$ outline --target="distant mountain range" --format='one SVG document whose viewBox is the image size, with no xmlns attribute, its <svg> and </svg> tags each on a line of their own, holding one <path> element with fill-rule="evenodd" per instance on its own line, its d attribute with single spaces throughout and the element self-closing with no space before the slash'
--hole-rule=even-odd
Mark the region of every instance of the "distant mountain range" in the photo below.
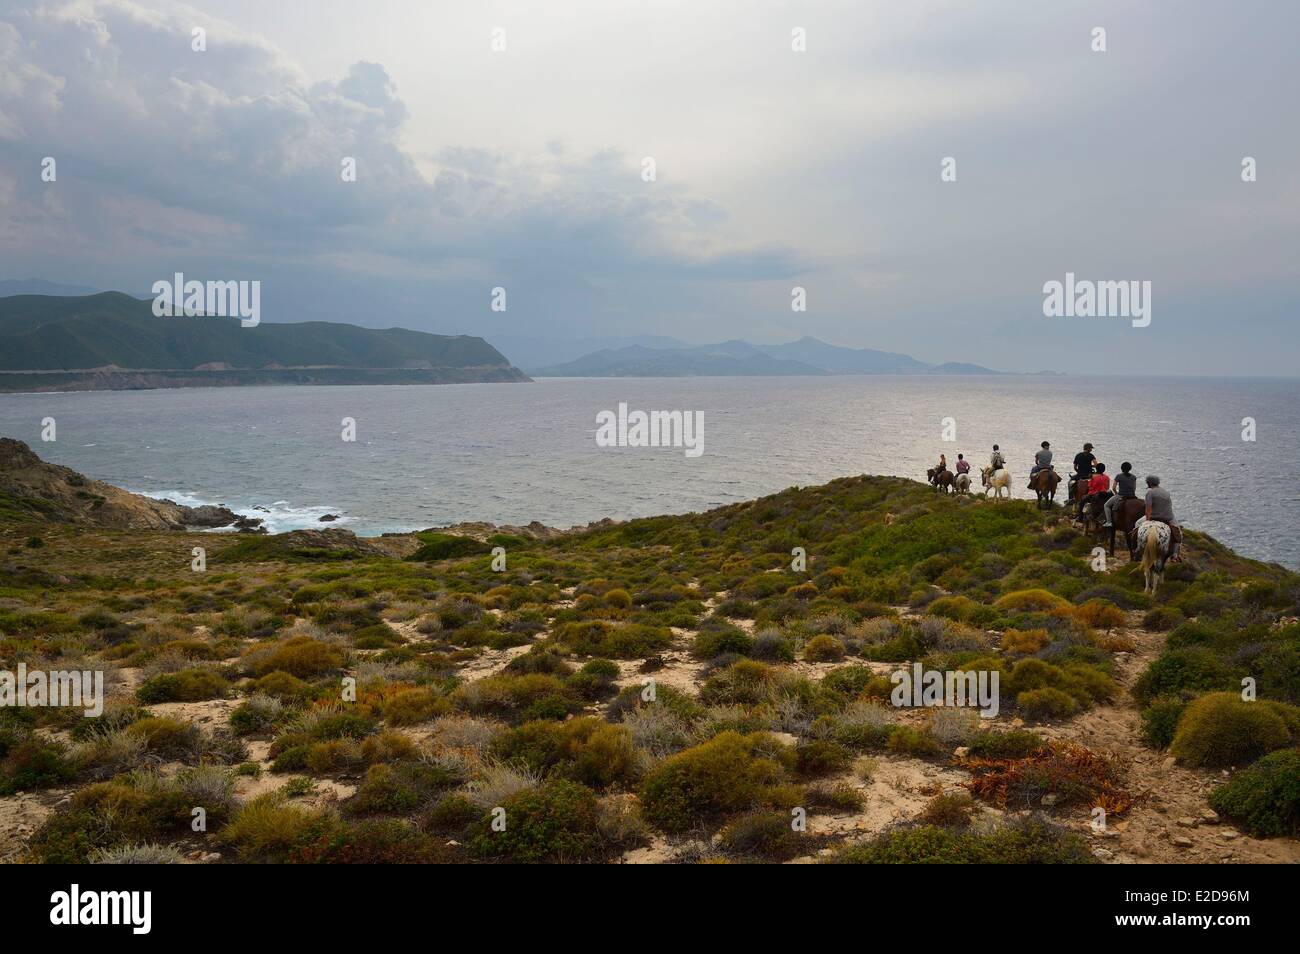
<svg viewBox="0 0 1300 954">
<path fill-rule="evenodd" d="M 479 337 L 438 335 L 397 328 L 377 330 L 347 324 L 314 321 L 241 327 L 238 318 L 210 317 L 155 318 L 151 303 L 116 291 L 76 297 L 31 295 L 0 297 L 0 391 L 99 389 L 245 384 L 444 383 L 529 380 L 498 351 Z"/>
<path fill-rule="evenodd" d="M 605 377 L 610 376 L 720 376 L 874 374 L 944 374 L 989 375 L 1003 373 L 974 364 L 960 363 L 928 364 L 904 354 L 836 346 L 808 336 L 795 341 L 780 345 L 755 345 L 738 339 L 710 345 L 655 348 L 638 345 L 597 350 L 571 361 L 529 370 L 535 376 Z"/>
<path fill-rule="evenodd" d="M 486 340 L 504 354 L 508 356 L 516 366 L 529 373 L 531 369 L 544 368 L 569 362 L 599 350 L 612 350 L 634 346 L 662 349 L 691 348 L 692 344 L 673 337 L 654 335 L 575 337 L 557 337 L 551 338 L 488 334 Z"/>
</svg>

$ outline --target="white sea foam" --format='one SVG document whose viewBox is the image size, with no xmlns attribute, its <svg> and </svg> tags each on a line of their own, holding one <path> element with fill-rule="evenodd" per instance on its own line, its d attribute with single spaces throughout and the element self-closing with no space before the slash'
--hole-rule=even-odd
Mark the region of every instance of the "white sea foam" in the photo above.
<svg viewBox="0 0 1300 954">
<path fill-rule="evenodd" d="M 239 516 L 262 520 L 265 528 L 271 533 L 281 533 L 299 529 L 317 529 L 348 524 L 349 520 L 339 509 L 323 506 L 294 506 L 288 501 L 280 500 L 268 505 L 239 505 L 224 501 L 215 501 L 181 491 L 131 491 L 155 499 L 166 499 L 183 506 L 196 507 L 207 505 L 221 505 L 227 507 Z M 319 518 L 330 513 L 337 515 L 339 519 L 322 523 Z M 217 528 L 214 532 L 232 532 L 232 528 Z"/>
</svg>

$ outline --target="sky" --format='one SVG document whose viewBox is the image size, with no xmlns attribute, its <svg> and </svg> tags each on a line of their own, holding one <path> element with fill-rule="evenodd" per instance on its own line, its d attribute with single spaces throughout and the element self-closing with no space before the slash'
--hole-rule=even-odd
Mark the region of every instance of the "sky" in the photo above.
<svg viewBox="0 0 1300 954">
<path fill-rule="evenodd" d="M 0 278 L 37 278 L 144 294 L 162 277 L 261 281 L 263 321 L 329 320 L 486 336 L 585 337 L 656 334 L 702 343 L 737 338 L 768 344 L 803 337 L 1016 371 L 1295 375 L 1300 342 L 1295 329 L 1300 296 L 1300 58 L 1294 54 L 1300 8 L 1293 0 L 866 2 L 551 0 L 543 4 L 489 0 L 206 0 L 0 0 Z M 1150 323 L 1139 328 L 1127 317 L 1046 317 L 1045 282 L 1077 280 L 1151 282 Z M 356 159 L 356 182 L 341 177 L 344 158 Z M 493 311 L 493 288 L 505 288 L 506 311 Z M 794 288 L 805 289 L 806 311 L 791 309 Z M 54 182 L 41 176 L 46 157 L 56 160 Z M 1243 181 L 1244 158 L 1254 159 L 1255 181 Z"/>
</svg>

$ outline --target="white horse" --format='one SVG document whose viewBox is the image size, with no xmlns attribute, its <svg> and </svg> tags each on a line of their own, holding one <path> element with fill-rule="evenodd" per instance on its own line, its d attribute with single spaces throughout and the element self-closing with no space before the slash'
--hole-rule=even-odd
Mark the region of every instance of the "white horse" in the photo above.
<svg viewBox="0 0 1300 954">
<path fill-rule="evenodd" d="M 970 476 L 966 473 L 957 473 L 954 478 L 953 485 L 956 493 L 965 494 L 969 494 L 970 490 Z"/>
<path fill-rule="evenodd" d="M 1145 581 L 1144 592 L 1154 597 L 1158 586 L 1162 581 L 1164 568 L 1171 540 L 1171 531 L 1167 524 L 1159 521 L 1149 521 L 1144 518 L 1137 522 L 1135 530 L 1138 547 L 1142 554 L 1141 561 Z"/>
<path fill-rule="evenodd" d="M 996 499 L 1001 496 L 1001 491 L 1006 490 L 1007 498 L 1011 497 L 1010 490 L 1011 478 L 1009 472 L 1006 468 L 1000 468 L 994 471 L 992 467 L 986 466 L 981 469 L 981 476 L 982 482 L 986 498 L 992 490 Z"/>
</svg>

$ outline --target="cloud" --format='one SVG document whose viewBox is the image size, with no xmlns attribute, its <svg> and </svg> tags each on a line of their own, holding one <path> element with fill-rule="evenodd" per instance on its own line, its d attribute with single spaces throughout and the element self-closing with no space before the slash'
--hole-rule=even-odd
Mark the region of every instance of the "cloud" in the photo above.
<svg viewBox="0 0 1300 954">
<path fill-rule="evenodd" d="M 1000 367 L 1126 370 L 1141 367 L 1139 343 L 1113 329 L 1043 325 L 1039 288 L 1068 270 L 1097 277 L 1154 281 L 1157 312 L 1149 338 L 1175 366 L 1189 370 L 1290 370 L 1300 345 L 1274 341 L 1275 316 L 1300 303 L 1294 289 L 1295 229 L 1300 220 L 1299 136 L 1285 92 L 1298 78 L 1290 40 L 1300 22 L 1295 4 L 1261 0 L 1250 17 L 1210 4 L 1175 9 L 1102 0 L 1084 6 L 940 0 L 888 5 L 835 0 L 805 8 L 746 0 L 613 7 L 598 0 L 557 0 L 543 9 L 490 0 L 466 6 L 391 1 L 377 17 L 347 0 L 314 0 L 309 19 L 263 0 L 222 0 L 223 20 L 170 0 L 36 0 L 0 11 L 0 252 L 13 274 L 142 291 L 171 270 L 262 279 L 271 320 L 320 318 L 451 331 L 567 335 L 657 333 L 693 340 L 803 336 Z M 1261 181 L 1245 186 L 1235 174 L 1242 154 L 1259 157 Z M 510 55 L 488 52 L 488 30 L 508 24 Z M 1093 55 L 1086 42 L 1098 22 L 1109 28 L 1110 52 Z M 509 313 L 487 312 L 494 285 L 510 290 Z M 809 312 L 790 312 L 791 285 L 808 287 Z M 789 51 L 791 26 L 808 28 L 808 53 Z M 958 182 L 938 182 L 942 156 L 958 158 Z M 58 183 L 40 181 L 41 157 L 58 158 Z M 658 181 L 641 181 L 645 155 L 657 161 Z M 343 158 L 356 159 L 357 182 L 341 181 Z M 190 48 L 193 28 L 207 30 L 207 52 Z M 1221 302 L 1236 301 L 1232 329 L 1222 324 Z"/>
<path fill-rule="evenodd" d="M 182 6 L 154 9 L 123 0 L 81 0 L 39 7 L 0 23 L 0 47 L 6 54 L 0 85 L 1 148 L 11 168 L 26 168 L 7 204 L 10 219 L 39 220 L 53 188 L 34 175 L 41 155 L 59 160 L 58 194 L 79 213 L 60 222 L 46 220 L 38 234 L 65 257 L 110 243 L 162 274 L 172 267 L 178 247 L 212 267 L 241 260 L 272 271 L 280 261 L 313 262 L 335 273 L 340 263 L 377 275 L 418 262 L 434 280 L 448 272 L 508 286 L 515 277 L 553 272 L 581 285 L 633 271 L 744 277 L 776 264 L 788 271 L 795 256 L 768 243 L 756 250 L 720 246 L 707 228 L 726 214 L 707 201 L 673 188 L 648 189 L 633 158 L 612 149 L 577 155 L 551 145 L 531 155 L 504 155 L 471 146 L 451 145 L 419 163 L 400 142 L 409 113 L 390 74 L 377 62 L 355 62 L 339 80 L 314 81 L 268 41 Z M 345 157 L 356 161 L 357 181 L 345 183 L 340 174 Z M 191 30 L 206 29 L 206 51 L 191 49 Z"/>
</svg>

